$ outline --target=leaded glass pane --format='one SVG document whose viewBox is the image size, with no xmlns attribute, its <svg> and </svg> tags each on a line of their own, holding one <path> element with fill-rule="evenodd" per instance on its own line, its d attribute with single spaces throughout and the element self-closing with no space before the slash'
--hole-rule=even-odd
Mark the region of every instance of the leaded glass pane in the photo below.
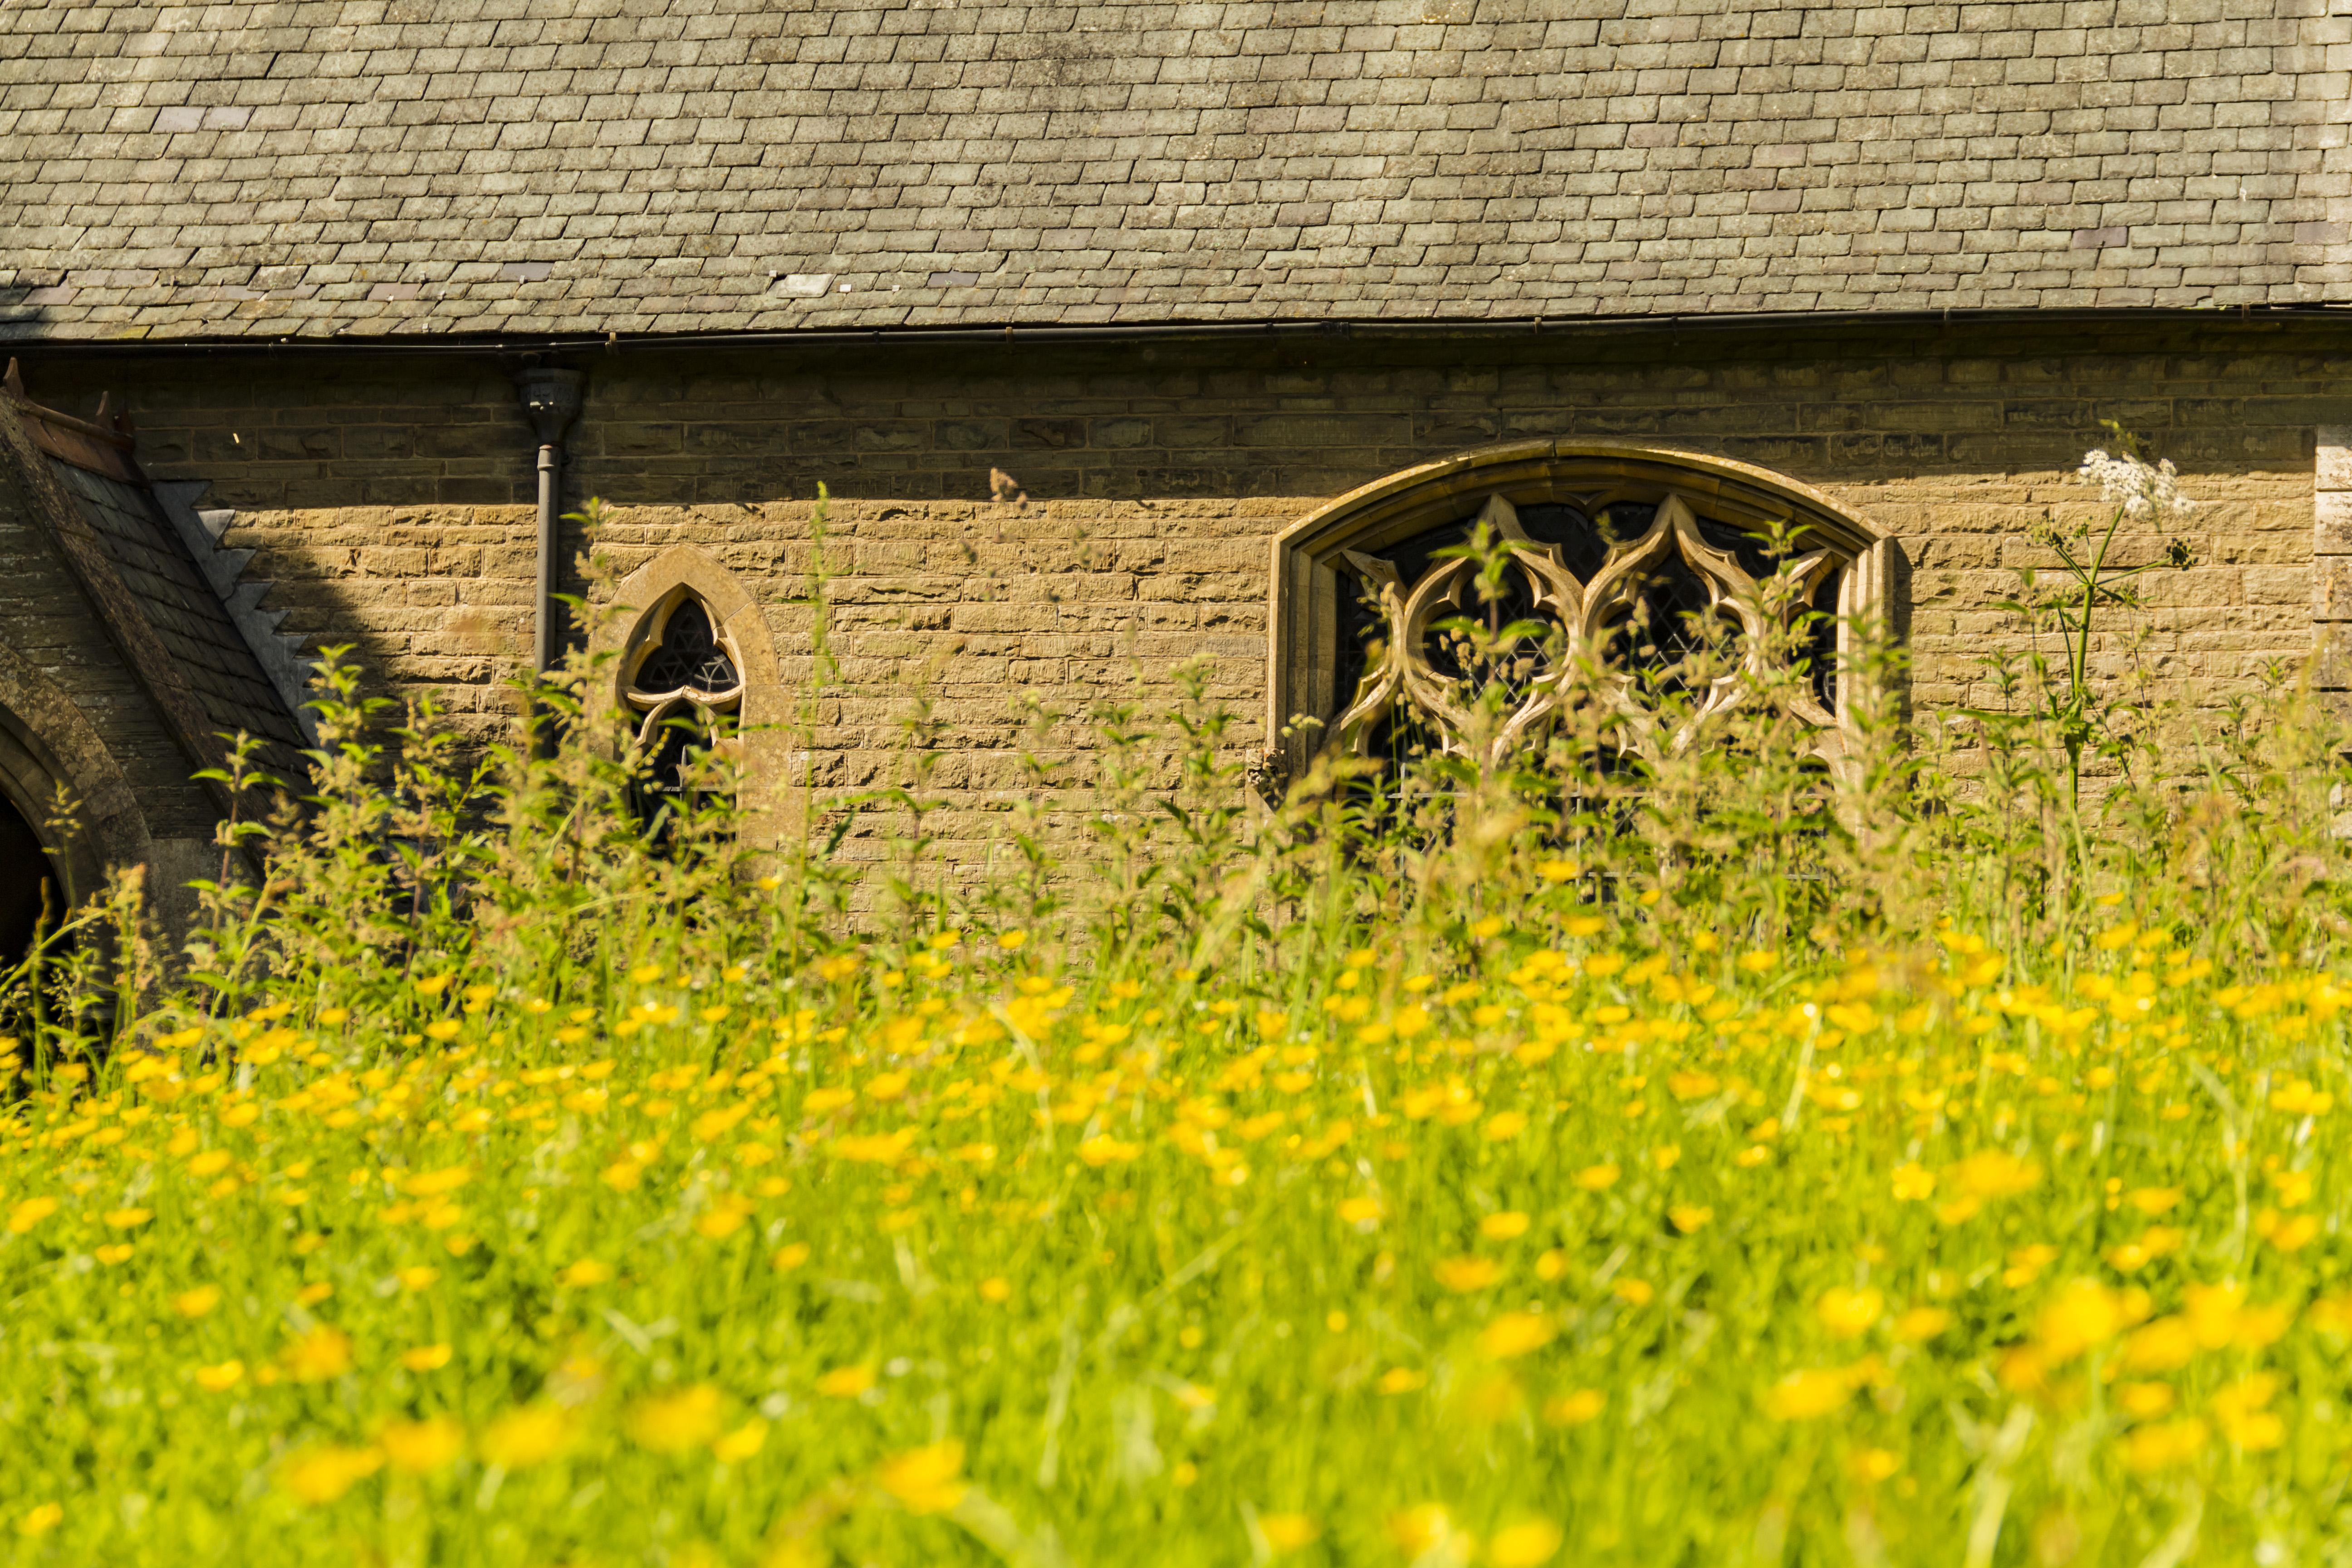
<svg viewBox="0 0 2352 1568">
<path fill-rule="evenodd" d="M 707 611 L 698 600 L 687 599 L 674 610 L 663 630 L 660 643 L 641 664 L 634 686 L 642 692 L 659 695 L 687 688 L 712 693 L 731 690 L 740 679 L 724 647 L 719 643 Z"/>
</svg>

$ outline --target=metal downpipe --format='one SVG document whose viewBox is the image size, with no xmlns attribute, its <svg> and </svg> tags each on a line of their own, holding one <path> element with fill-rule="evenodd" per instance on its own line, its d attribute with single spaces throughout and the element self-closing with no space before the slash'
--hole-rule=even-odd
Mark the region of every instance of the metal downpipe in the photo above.
<svg viewBox="0 0 2352 1568">
<path fill-rule="evenodd" d="M 533 672 L 542 682 L 558 660 L 559 609 L 555 600 L 561 510 L 561 482 L 563 436 L 582 406 L 583 372 L 534 365 L 518 374 L 516 379 L 523 405 L 538 437 L 537 476 L 536 579 L 533 631 Z"/>
</svg>

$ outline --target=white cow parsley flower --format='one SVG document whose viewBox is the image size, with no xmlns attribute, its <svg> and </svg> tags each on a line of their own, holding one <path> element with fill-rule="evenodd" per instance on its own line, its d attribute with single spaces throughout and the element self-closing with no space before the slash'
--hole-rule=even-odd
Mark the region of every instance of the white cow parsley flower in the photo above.
<svg viewBox="0 0 2352 1568">
<path fill-rule="evenodd" d="M 2078 480 L 2099 485 L 2105 500 L 2120 505 L 2126 517 L 2137 521 L 2186 514 L 2199 503 L 2180 493 L 2176 468 L 2168 458 L 2155 466 L 2127 453 L 2112 455 L 2101 448 L 2088 452 L 2078 470 Z"/>
</svg>

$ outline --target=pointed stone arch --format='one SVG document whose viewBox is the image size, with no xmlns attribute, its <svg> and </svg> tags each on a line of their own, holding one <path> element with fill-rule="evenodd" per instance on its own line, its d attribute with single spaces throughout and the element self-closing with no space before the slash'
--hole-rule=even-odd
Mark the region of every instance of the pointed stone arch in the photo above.
<svg viewBox="0 0 2352 1568">
<path fill-rule="evenodd" d="M 13 650 L 0 646 L 0 742 L 15 753 L 0 763 L 0 788 L 22 812 L 41 810 L 60 784 L 78 801 L 89 850 L 106 865 L 135 864 L 143 859 L 152 840 L 128 777 L 80 708 L 65 689 Z"/>
<path fill-rule="evenodd" d="M 1663 563 L 1691 574 L 1711 611 L 1752 621 L 1737 605 L 1758 563 L 1734 558 L 1759 531 L 1779 522 L 1801 531 L 1787 560 L 1813 607 L 1833 618 L 1834 647 L 1821 649 L 1832 682 L 1851 677 L 1848 657 L 1868 636 L 1904 637 L 1906 569 L 1898 546 L 1866 519 L 1809 486 L 1754 466 L 1706 454 L 1625 444 L 1541 440 L 1478 449 L 1391 475 L 1337 499 L 1286 529 L 1273 543 L 1267 721 L 1280 766 L 1296 777 L 1325 746 L 1360 751 L 1369 730 L 1391 710 L 1408 710 L 1444 734 L 1460 731 L 1444 687 L 1419 656 L 1423 639 L 1465 590 L 1467 562 L 1432 563 L 1423 545 L 1483 520 L 1508 547 L 1526 579 L 1528 604 L 1576 638 L 1591 639 L 1623 612 L 1640 574 Z M 1791 711 L 1816 732 L 1813 748 L 1834 772 L 1843 772 L 1860 693 L 1850 684 L 1841 703 L 1832 689 L 1819 700 L 1799 700 Z M 1549 719 L 1555 672 L 1534 679 L 1494 744 L 1508 745 L 1538 736 Z M 1368 616 L 1382 628 L 1385 657 L 1360 670 L 1351 668 L 1345 621 Z M 1739 700 L 1737 672 L 1699 705 L 1702 718 Z M 1619 513 L 1636 520 L 1622 537 L 1591 525 Z M 1547 518 L 1551 538 L 1536 539 L 1524 523 Z M 1903 691 L 1880 692 L 1900 707 Z"/>
<path fill-rule="evenodd" d="M 589 639 L 596 709 L 607 723 L 628 722 L 633 732 L 644 727 L 650 711 L 632 690 L 633 681 L 682 606 L 691 602 L 708 616 L 710 631 L 731 662 L 738 684 L 723 696 L 738 725 L 733 745 L 744 764 L 745 838 L 757 847 L 773 844 L 783 829 L 790 773 L 791 693 L 785 690 L 771 630 L 757 601 L 722 564 L 695 545 L 668 545 L 615 584 L 610 613 L 600 617 Z"/>
<path fill-rule="evenodd" d="M 34 829 L 61 883 L 81 898 L 99 889 L 110 869 L 148 863 L 153 857 L 153 842 L 130 782 L 93 725 L 64 689 L 11 649 L 0 647 L 0 796 Z M 47 823 L 61 788 L 73 804 L 79 832 L 68 837 Z"/>
<path fill-rule="evenodd" d="M 110 872 L 144 867 L 148 903 L 167 952 L 174 952 L 198 910 L 189 881 L 220 876 L 219 849 L 205 837 L 155 835 L 129 776 L 91 721 L 66 689 L 12 650 L 0 646 L 0 802 L 31 830 L 61 891 L 83 900 L 102 889 Z M 74 831 L 62 833 L 50 823 L 60 787 L 73 805 Z"/>
</svg>

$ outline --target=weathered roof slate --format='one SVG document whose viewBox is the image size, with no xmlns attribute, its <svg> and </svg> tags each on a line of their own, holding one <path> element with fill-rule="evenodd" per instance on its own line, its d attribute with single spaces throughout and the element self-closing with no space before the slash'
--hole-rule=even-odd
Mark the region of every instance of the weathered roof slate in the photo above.
<svg viewBox="0 0 2352 1568">
<path fill-rule="evenodd" d="M 0 480 L 22 490 L 102 624 L 189 758 L 200 768 L 224 768 L 228 755 L 223 739 L 243 731 L 258 741 L 257 765 L 296 789 L 308 780 L 305 732 L 239 625 L 167 516 L 146 478 L 131 457 L 129 434 L 79 421 L 23 398 L 13 362 L 0 394 Z M 215 788 L 224 808 L 233 804 L 227 793 Z"/>
<path fill-rule="evenodd" d="M 0 339 L 608 332 L 1297 319 L 1564 318 L 1654 313 L 2352 303 L 2351 20 L 2326 0 L 2103 0 L 1828 5 L 1814 0 L 1113 0 L 1072 4 L 774 4 L 772 0 L 286 0 L 255 5 L 25 0 L 0 8 Z"/>
</svg>

